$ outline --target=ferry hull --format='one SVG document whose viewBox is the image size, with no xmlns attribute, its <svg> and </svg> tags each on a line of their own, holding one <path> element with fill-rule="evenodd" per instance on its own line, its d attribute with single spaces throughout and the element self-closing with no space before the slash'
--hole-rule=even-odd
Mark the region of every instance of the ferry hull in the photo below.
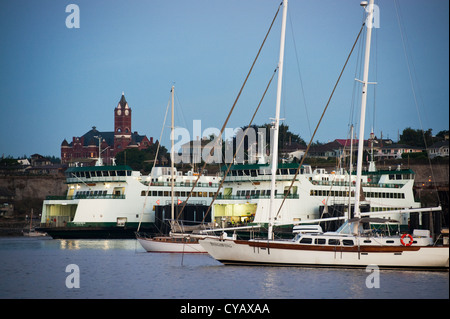
<svg viewBox="0 0 450 319">
<path fill-rule="evenodd" d="M 36 229 L 41 232 L 45 232 L 54 239 L 135 239 L 135 233 L 137 230 L 137 225 L 135 226 L 127 226 L 123 227 L 115 226 L 93 226 L 87 227 L 43 227 Z M 152 224 L 148 224 L 150 225 L 141 226 L 140 230 L 148 232 L 156 232 L 156 228 Z"/>
<path fill-rule="evenodd" d="M 206 239 L 199 242 L 213 258 L 225 264 L 265 265 L 284 266 L 335 267 L 349 268 L 360 267 L 366 267 L 373 264 L 381 268 L 389 268 L 439 270 L 449 270 L 449 247 L 382 247 L 352 247 L 344 248 L 338 247 L 326 250 L 304 249 L 302 245 L 286 243 L 282 244 L 269 243 L 265 241 L 238 241 L 228 240 L 222 241 Z"/>
</svg>

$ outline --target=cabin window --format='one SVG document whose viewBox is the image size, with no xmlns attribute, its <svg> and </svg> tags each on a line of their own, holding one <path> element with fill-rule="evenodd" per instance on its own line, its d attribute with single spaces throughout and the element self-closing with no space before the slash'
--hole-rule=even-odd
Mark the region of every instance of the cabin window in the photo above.
<svg viewBox="0 0 450 319">
<path fill-rule="evenodd" d="M 386 243 L 389 244 L 393 244 L 394 242 L 394 240 L 386 240 Z"/>
<path fill-rule="evenodd" d="M 366 239 L 367 240 L 365 240 L 362 242 L 368 244 L 371 243 L 371 240 Z"/>
<path fill-rule="evenodd" d="M 326 239 L 324 238 L 316 238 L 315 240 L 315 244 L 324 245 L 326 243 Z"/>
<path fill-rule="evenodd" d="M 353 240 L 348 239 L 344 239 L 343 241 L 343 245 L 346 246 L 353 246 L 354 244 Z"/>
<path fill-rule="evenodd" d="M 340 240 L 338 239 L 329 239 L 328 242 L 329 245 L 340 245 Z"/>
<path fill-rule="evenodd" d="M 302 244 L 311 244 L 312 242 L 312 238 L 302 238 L 299 243 Z"/>
</svg>

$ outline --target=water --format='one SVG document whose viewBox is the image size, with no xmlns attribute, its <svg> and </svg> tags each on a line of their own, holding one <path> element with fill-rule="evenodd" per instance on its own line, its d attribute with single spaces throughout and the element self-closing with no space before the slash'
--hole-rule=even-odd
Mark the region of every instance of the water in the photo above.
<svg viewBox="0 0 450 319">
<path fill-rule="evenodd" d="M 365 270 L 327 269 L 276 267 L 265 267 L 225 266 L 206 255 L 152 254 L 145 252 L 136 240 L 59 240 L 23 237 L 18 238 L 0 238 L 0 298 L 56 298 L 60 299 L 97 298 L 139 299 L 143 298 L 156 299 L 331 299 L 339 298 L 370 299 L 449 299 L 449 272 L 425 272 L 380 270 L 379 288 L 367 288 L 366 281 L 369 275 Z M 67 276 L 74 276 L 72 272 L 66 272 L 66 266 L 76 264 L 79 269 L 79 288 L 67 288 L 66 283 Z"/>
</svg>

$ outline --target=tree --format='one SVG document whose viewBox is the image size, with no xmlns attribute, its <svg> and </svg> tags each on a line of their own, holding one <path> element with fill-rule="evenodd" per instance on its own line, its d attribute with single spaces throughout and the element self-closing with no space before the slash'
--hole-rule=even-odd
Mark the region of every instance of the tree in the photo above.
<svg viewBox="0 0 450 319">
<path fill-rule="evenodd" d="M 425 148 L 433 144 L 432 129 L 428 129 L 428 130 L 424 132 L 424 131 L 419 129 L 415 130 L 409 127 L 405 129 L 404 129 L 402 134 L 400 135 L 400 139 L 399 144 L 404 144 L 412 146 L 420 147 Z"/>
<path fill-rule="evenodd" d="M 150 173 L 159 143 L 158 141 L 145 149 L 141 150 L 134 148 L 127 149 L 121 152 L 116 155 L 116 161 L 117 165 L 129 165 L 133 170 L 137 170 Z M 158 154 L 158 158 L 160 161 L 163 157 L 167 157 L 168 151 L 164 146 L 161 146 Z"/>
</svg>

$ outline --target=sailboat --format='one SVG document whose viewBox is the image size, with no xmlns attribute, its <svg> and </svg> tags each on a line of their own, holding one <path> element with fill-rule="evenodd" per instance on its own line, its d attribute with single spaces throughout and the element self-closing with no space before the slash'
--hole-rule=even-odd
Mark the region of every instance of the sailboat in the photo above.
<svg viewBox="0 0 450 319">
<path fill-rule="evenodd" d="M 187 234 L 183 232 L 180 233 L 174 232 L 179 229 L 183 231 L 178 222 L 178 218 L 175 220 L 175 209 L 174 186 L 175 184 L 174 165 L 174 92 L 175 88 L 172 85 L 171 94 L 171 140 L 172 144 L 171 153 L 171 226 L 171 233 L 167 236 L 162 236 L 148 237 L 139 233 L 136 233 L 136 238 L 144 249 L 148 252 L 175 253 L 206 253 L 206 251 L 198 242 L 199 237 L 194 235 L 195 234 Z M 205 238 L 202 235 L 200 238 Z"/>
<path fill-rule="evenodd" d="M 272 216 L 275 211 L 273 190 L 271 193 L 270 210 L 268 221 L 268 234 L 266 239 L 256 239 L 246 240 L 205 238 L 199 241 L 212 257 L 225 264 L 302 266 L 325 267 L 366 267 L 370 265 L 376 265 L 381 268 L 402 268 L 449 270 L 449 246 L 435 246 L 427 231 L 421 230 L 414 230 L 413 234 L 392 235 L 388 233 L 394 220 L 374 217 L 377 213 L 361 213 L 360 208 L 361 182 L 363 155 L 364 129 L 368 79 L 371 33 L 372 29 L 374 1 L 370 0 L 370 4 L 366 9 L 368 15 L 366 21 L 366 39 L 361 107 L 361 114 L 359 138 L 355 195 L 354 218 L 338 217 L 333 219 L 346 219 L 343 225 L 334 232 L 311 231 L 298 233 L 292 240 L 283 240 L 273 239 L 273 228 L 275 224 Z M 275 176 L 277 165 L 277 147 L 284 49 L 284 42 L 288 1 L 284 0 L 280 48 L 278 81 L 274 138 L 274 144 L 272 152 L 272 178 L 271 183 L 272 191 L 275 187 Z M 388 235 L 375 233 L 370 228 L 364 227 L 370 223 L 387 224 Z M 409 212 L 430 211 L 440 211 L 441 207 L 410 209 Z M 326 220 L 325 219 L 303 221 L 309 224 Z M 409 210 L 392 211 L 397 214 Z M 368 3 L 364 1 L 361 5 L 366 7 Z M 385 211 L 383 215 L 390 213 Z"/>
<path fill-rule="evenodd" d="M 22 232 L 23 236 L 30 237 L 45 237 L 49 235 L 47 233 L 38 231 L 34 228 L 33 227 L 33 209 L 31 209 L 31 212 L 29 229 L 23 229 Z"/>
</svg>

